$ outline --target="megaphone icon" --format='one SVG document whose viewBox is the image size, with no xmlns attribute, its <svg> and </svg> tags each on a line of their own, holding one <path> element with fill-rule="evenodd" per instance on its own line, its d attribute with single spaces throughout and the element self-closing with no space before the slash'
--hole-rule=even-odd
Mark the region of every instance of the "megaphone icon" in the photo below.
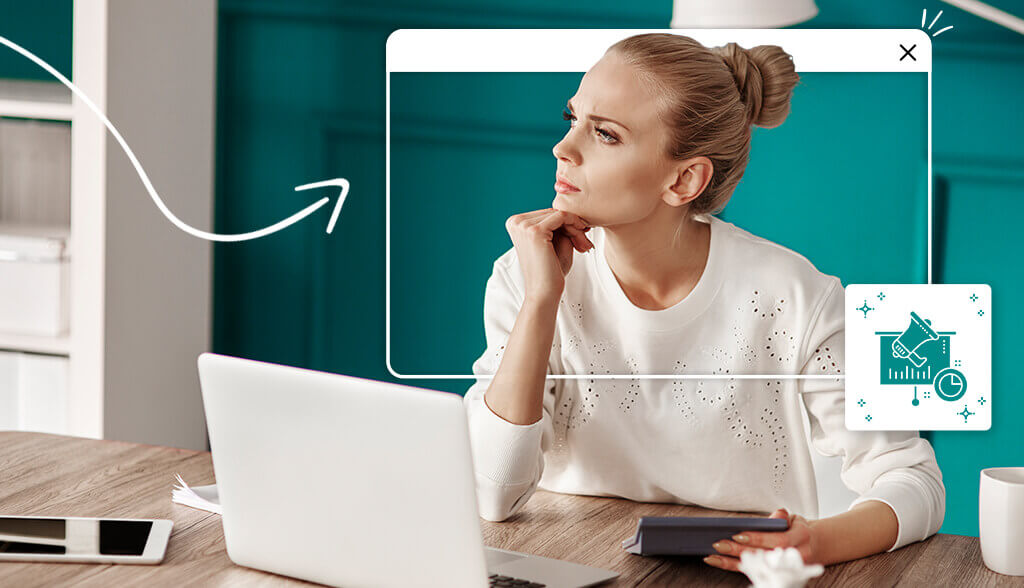
<svg viewBox="0 0 1024 588">
<path fill-rule="evenodd" d="M 927 359 L 915 353 L 918 348 L 926 342 L 939 339 L 939 335 L 931 328 L 930 321 L 921 318 L 915 313 L 911 312 L 911 321 L 907 328 L 892 344 L 893 357 L 908 359 L 918 368 L 923 366 Z"/>
</svg>

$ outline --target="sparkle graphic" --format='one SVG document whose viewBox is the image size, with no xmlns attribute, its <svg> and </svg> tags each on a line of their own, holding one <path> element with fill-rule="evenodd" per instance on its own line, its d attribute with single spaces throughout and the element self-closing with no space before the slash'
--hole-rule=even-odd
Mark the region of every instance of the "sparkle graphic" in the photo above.
<svg viewBox="0 0 1024 588">
<path fill-rule="evenodd" d="M 884 292 L 880 292 L 877 296 L 877 298 L 881 301 L 885 300 L 885 296 Z"/>
<path fill-rule="evenodd" d="M 862 407 L 866 405 L 866 401 L 863 399 L 859 399 L 857 403 L 860 407 Z"/>
<path fill-rule="evenodd" d="M 973 415 L 977 414 L 976 413 L 969 411 L 967 405 L 966 407 L 966 403 L 963 411 L 956 413 L 957 414 L 963 417 L 964 419 L 965 424 L 967 423 L 968 419 L 969 416 Z"/>
<path fill-rule="evenodd" d="M 985 406 L 986 400 L 984 397 L 979 397 L 978 401 L 979 405 Z"/>
<path fill-rule="evenodd" d="M 928 26 L 926 32 L 932 28 L 943 14 L 941 9 Z M 931 35 L 935 37 L 946 31 L 955 28 L 951 25 L 941 29 Z M 922 29 L 925 25 L 927 14 L 927 9 L 923 9 L 921 25 Z"/>
<path fill-rule="evenodd" d="M 971 297 L 970 295 L 970 300 L 973 302 L 977 300 L 978 300 L 978 296 L 976 294 L 972 293 Z"/>
<path fill-rule="evenodd" d="M 977 313 L 979 317 L 984 316 L 984 311 L 979 309 Z"/>
<path fill-rule="evenodd" d="M 858 310 L 864 313 L 864 318 L 868 318 L 867 317 L 868 312 L 875 309 L 867 305 L 866 300 L 864 300 L 864 302 L 861 307 L 858 307 L 854 310 Z"/>
<path fill-rule="evenodd" d="M 872 420 L 872 416 L 869 414 L 865 416 L 865 420 L 869 422 Z"/>
</svg>

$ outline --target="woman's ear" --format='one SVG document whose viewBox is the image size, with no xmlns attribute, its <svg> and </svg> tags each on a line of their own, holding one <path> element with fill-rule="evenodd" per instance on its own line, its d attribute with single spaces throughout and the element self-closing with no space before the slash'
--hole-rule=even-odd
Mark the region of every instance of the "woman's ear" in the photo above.
<svg viewBox="0 0 1024 588">
<path fill-rule="evenodd" d="M 671 206 L 682 206 L 697 198 L 706 188 L 712 178 L 714 169 L 713 164 L 709 158 L 703 156 L 699 156 L 679 162 L 675 167 L 674 183 L 664 193 L 663 200 Z"/>
</svg>

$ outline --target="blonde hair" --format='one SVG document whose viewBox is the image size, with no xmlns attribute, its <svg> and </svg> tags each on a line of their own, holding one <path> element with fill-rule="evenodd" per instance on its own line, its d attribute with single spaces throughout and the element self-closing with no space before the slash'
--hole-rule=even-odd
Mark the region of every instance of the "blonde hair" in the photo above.
<svg viewBox="0 0 1024 588">
<path fill-rule="evenodd" d="M 690 203 L 690 214 L 717 213 L 724 208 L 744 173 L 749 157 L 752 125 L 769 128 L 782 124 L 789 112 L 792 92 L 799 79 L 790 56 L 780 46 L 762 45 L 746 50 L 733 42 L 721 47 L 708 48 L 686 36 L 663 33 L 650 33 L 629 37 L 612 45 L 607 52 L 616 54 L 638 69 L 639 76 L 661 103 L 661 115 L 669 129 L 667 151 L 670 158 L 681 160 L 696 156 L 706 156 L 713 162 L 713 177 L 704 191 Z"/>
</svg>

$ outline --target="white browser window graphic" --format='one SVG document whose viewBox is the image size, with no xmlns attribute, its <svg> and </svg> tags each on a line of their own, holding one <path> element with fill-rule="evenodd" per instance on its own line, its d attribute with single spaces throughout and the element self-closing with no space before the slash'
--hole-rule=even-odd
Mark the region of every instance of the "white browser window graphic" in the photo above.
<svg viewBox="0 0 1024 588">
<path fill-rule="evenodd" d="M 592 29 L 402 29 L 389 36 L 386 49 L 386 362 L 395 378 L 475 379 L 469 368 L 483 349 L 481 305 L 490 264 L 502 253 L 503 215 L 551 199 L 531 187 L 546 184 L 555 167 L 550 148 L 561 136 L 540 123 L 516 119 L 507 106 L 520 101 L 526 110 L 541 103 L 557 115 L 575 88 L 547 93 L 547 79 L 556 87 L 564 74 L 582 76 L 615 42 L 632 35 L 656 32 L 689 36 L 709 48 L 736 43 L 746 48 L 777 44 L 792 56 L 806 102 L 836 100 L 837 138 L 829 140 L 828 118 L 800 122 L 796 103 L 790 119 L 776 129 L 755 129 L 750 164 L 736 194 L 787 176 L 785 157 L 766 148 L 768 139 L 810 128 L 806 147 L 791 163 L 810 173 L 831 174 L 824 192 L 870 192 L 854 162 L 878 146 L 880 163 L 891 167 L 900 184 L 892 188 L 891 208 L 879 213 L 895 224 L 908 219 L 892 250 L 913 260 L 882 267 L 881 258 L 865 257 L 861 269 L 848 271 L 836 261 L 842 252 L 857 249 L 853 242 L 815 256 L 815 243 L 831 233 L 894 233 L 891 228 L 868 225 L 869 214 L 851 215 L 826 203 L 819 212 L 809 197 L 779 204 L 822 217 L 819 232 L 785 245 L 809 257 L 824 274 L 839 275 L 844 282 L 932 283 L 932 176 L 931 171 L 932 65 L 930 36 L 918 29 L 682 29 L 654 30 Z M 836 379 L 836 375 L 802 375 L 798 373 L 669 373 L 603 373 L 549 374 L 550 379 Z M 745 204 L 735 196 L 722 215 L 746 229 L 747 219 L 765 218 L 765 203 L 746 195 Z M 892 117 L 860 135 L 848 107 L 852 104 L 870 104 L 880 112 L 892 105 Z M 521 184 L 529 193 L 521 203 L 487 202 L 491 189 L 480 189 L 480 181 Z M 447 209 L 481 219 L 481 226 L 444 225 Z M 503 99 L 493 117 L 460 118 L 460 111 L 485 112 L 495 96 Z M 786 232 L 773 233 L 762 235 L 771 240 Z"/>
</svg>

